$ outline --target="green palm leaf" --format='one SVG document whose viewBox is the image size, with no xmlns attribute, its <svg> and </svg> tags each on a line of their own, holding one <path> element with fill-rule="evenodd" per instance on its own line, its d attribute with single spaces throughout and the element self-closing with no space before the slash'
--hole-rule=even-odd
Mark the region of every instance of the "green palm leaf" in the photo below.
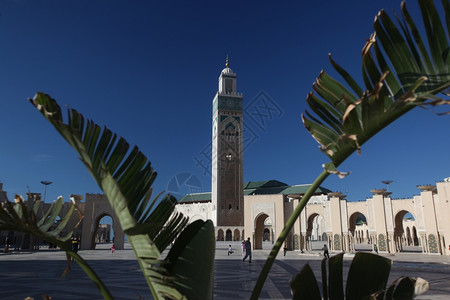
<svg viewBox="0 0 450 300">
<path fill-rule="evenodd" d="M 22 201 L 14 204 L 9 202 L 3 203 L 0 209 L 0 230 L 20 232 L 27 233 L 52 243 L 57 246 L 68 254 L 68 265 L 66 270 L 63 275 L 70 269 L 70 256 L 76 261 L 97 286 L 105 299 L 112 299 L 112 296 L 94 270 L 76 252 L 72 251 L 72 246 L 69 239 L 81 223 L 83 216 L 76 206 L 72 204 L 69 210 L 65 213 L 64 217 L 56 228 L 52 230 L 50 228 L 56 218 L 60 214 L 62 207 L 63 199 L 60 195 L 56 201 L 52 203 L 48 210 L 44 213 L 40 220 L 37 219 L 39 208 L 42 204 L 40 200 L 35 201 L 33 208 L 30 212 Z M 72 228 L 66 228 L 67 224 L 72 217 L 74 211 L 78 211 L 78 223 Z M 65 237 L 60 237 L 59 234 L 65 227 L 69 232 Z"/>
<path fill-rule="evenodd" d="M 74 110 L 68 110 L 67 123 L 64 122 L 59 105 L 48 95 L 38 92 L 35 97 L 30 101 L 78 153 L 82 161 L 107 197 L 134 251 L 154 298 L 185 299 L 191 292 L 193 286 L 203 291 L 212 290 L 212 280 L 198 280 L 186 285 L 186 275 L 182 266 L 186 260 L 181 258 L 186 255 L 185 251 L 171 251 L 170 259 L 162 260 L 161 254 L 173 240 L 183 235 L 183 230 L 189 228 L 189 243 L 184 243 L 182 247 L 188 247 L 195 250 L 197 256 L 202 258 L 205 268 L 196 270 L 197 278 L 211 277 L 214 257 L 210 252 L 214 253 L 215 245 L 210 243 L 206 245 L 191 242 L 201 237 L 210 236 L 214 241 L 214 229 L 211 230 L 208 222 L 196 223 L 187 227 L 188 219 L 181 214 L 173 212 L 177 201 L 173 196 L 167 195 L 160 199 L 161 193 L 151 200 L 153 191 L 151 187 L 157 174 L 144 154 L 136 147 L 131 148 L 124 138 L 119 138 L 106 127 L 102 128 L 90 120 L 86 120 L 83 115 Z M 212 294 L 202 294 L 201 299 L 212 298 Z M 188 255 L 188 260 L 195 261 L 192 257 Z"/>
<path fill-rule="evenodd" d="M 309 93 L 307 100 L 311 112 L 307 111 L 301 116 L 305 127 L 319 144 L 321 149 L 331 160 L 324 165 L 324 170 L 317 178 L 302 198 L 287 222 L 272 250 L 260 275 L 252 295 L 252 299 L 257 299 L 273 263 L 288 234 L 316 188 L 331 174 L 343 176 L 349 173 L 338 172 L 337 167 L 355 151 L 360 152 L 360 147 L 367 141 L 384 128 L 415 107 L 422 106 L 450 104 L 449 100 L 437 96 L 441 92 L 448 96 L 450 84 L 450 49 L 448 41 L 450 26 L 450 7 L 449 0 L 442 0 L 443 14 L 446 21 L 445 26 L 433 1 L 427 0 L 418 0 L 421 12 L 426 39 L 422 38 L 418 27 L 406 8 L 405 1 L 401 5 L 402 16 L 397 18 L 397 25 L 382 9 L 374 20 L 374 31 L 362 51 L 362 76 L 365 86 L 361 88 L 351 76 L 330 57 L 330 61 L 335 70 L 343 79 L 342 83 L 322 71 L 313 86 L 313 92 Z"/>
</svg>

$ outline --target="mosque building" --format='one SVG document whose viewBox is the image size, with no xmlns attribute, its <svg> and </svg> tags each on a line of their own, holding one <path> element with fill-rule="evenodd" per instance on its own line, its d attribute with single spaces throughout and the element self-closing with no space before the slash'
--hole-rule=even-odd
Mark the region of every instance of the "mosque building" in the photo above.
<svg viewBox="0 0 450 300">
<path fill-rule="evenodd" d="M 211 193 L 194 193 L 188 194 L 179 199 L 176 210 L 189 217 L 191 222 L 200 219 L 214 221 L 216 241 L 237 241 L 251 238 L 253 249 L 262 249 L 263 242 L 274 242 L 280 234 L 287 220 L 310 185 L 291 185 L 275 180 L 243 182 L 243 121 L 243 95 L 237 92 L 237 77 L 230 67 L 227 57 L 226 67 L 221 71 L 218 81 L 218 90 L 212 102 L 212 164 Z M 425 253 L 445 253 L 450 251 L 446 246 L 450 241 L 450 180 L 445 180 L 435 185 L 417 186 L 422 191 L 420 195 L 409 199 L 392 199 L 386 189 L 372 190 L 373 197 L 360 202 L 347 202 L 344 195 L 332 191 L 323 187 L 318 188 L 296 222 L 293 229 L 286 240 L 285 247 L 291 250 L 310 250 L 314 248 L 314 241 L 326 242 L 331 250 L 346 251 L 354 250 L 357 244 L 378 245 L 379 252 L 394 252 L 403 251 L 405 246 L 415 246 Z"/>
<path fill-rule="evenodd" d="M 450 255 L 450 177 L 434 184 L 419 185 L 420 194 L 410 198 L 400 199 L 391 199 L 391 193 L 383 189 L 371 190 L 373 196 L 363 201 L 348 202 L 342 194 L 319 187 L 301 213 L 287 237 L 284 247 L 291 250 L 314 250 L 318 244 L 328 244 L 329 249 L 335 251 L 372 250 L 376 244 L 380 253 L 391 253 L 414 250 L 424 253 Z M 219 87 L 212 104 L 212 126 L 211 181 L 212 185 L 210 193 L 190 193 L 179 199 L 176 210 L 189 217 L 191 222 L 198 219 L 213 221 L 215 228 L 215 237 L 217 241 L 239 241 L 250 237 L 253 249 L 262 249 L 263 245 L 272 244 L 279 236 L 286 222 L 302 197 L 310 186 L 309 184 L 291 185 L 275 180 L 243 182 L 243 148 L 244 134 L 243 95 L 237 92 L 237 77 L 230 67 L 227 59 L 226 67 L 221 72 L 218 82 Z M 105 195 L 87 193 L 82 203 L 83 195 L 70 195 L 84 217 L 83 222 L 74 234 L 81 238 L 81 250 L 95 249 L 96 243 L 109 241 L 110 230 L 114 232 L 114 243 L 117 250 L 123 249 L 125 237 L 115 214 Z M 39 246 L 39 242 L 24 234 L 0 231 L 0 248 L 12 241 L 15 249 L 32 249 Z M 31 208 L 40 197 L 40 193 L 27 193 L 26 206 Z M 0 182 L 0 207 L 9 200 Z M 72 203 L 67 201 L 60 212 L 59 220 L 63 220 Z M 99 223 L 104 216 L 112 217 L 112 226 L 106 227 Z M 40 203 L 39 212 L 45 212 L 50 204 Z M 79 221 L 75 215 L 69 222 L 74 225 Z"/>
</svg>

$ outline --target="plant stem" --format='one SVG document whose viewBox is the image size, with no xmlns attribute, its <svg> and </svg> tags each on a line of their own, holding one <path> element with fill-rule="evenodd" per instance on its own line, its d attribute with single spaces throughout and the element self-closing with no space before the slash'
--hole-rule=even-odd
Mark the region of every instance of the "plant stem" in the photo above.
<svg viewBox="0 0 450 300">
<path fill-rule="evenodd" d="M 160 299 L 157 292 L 154 287 L 154 285 L 150 279 L 146 274 L 144 270 L 149 266 L 145 266 L 143 261 L 140 257 L 142 256 L 138 253 L 138 249 L 134 246 L 135 242 L 135 239 L 133 235 L 127 235 L 128 239 L 129 242 L 132 247 L 132 248 L 137 259 L 139 265 L 148 285 L 154 299 Z"/>
<path fill-rule="evenodd" d="M 258 279 L 254 288 L 250 299 L 255 300 L 259 298 L 262 288 L 273 264 L 279 251 L 285 240 L 289 232 L 291 231 L 301 212 L 304 208 L 313 194 L 314 194 L 316 190 L 329 175 L 330 173 L 324 170 L 316 179 L 301 199 L 291 215 L 287 221 L 283 229 L 273 247 L 261 271 Z"/>
<path fill-rule="evenodd" d="M 113 300 L 114 298 L 101 280 L 95 272 L 85 260 L 79 255 L 73 251 L 66 251 L 78 264 L 84 271 L 88 276 L 96 285 L 100 291 L 104 299 L 109 300 Z"/>
</svg>

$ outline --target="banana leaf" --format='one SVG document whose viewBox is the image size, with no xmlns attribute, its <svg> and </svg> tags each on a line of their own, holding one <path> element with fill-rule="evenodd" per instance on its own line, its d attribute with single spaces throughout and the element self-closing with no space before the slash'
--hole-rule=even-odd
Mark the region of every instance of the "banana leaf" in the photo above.
<svg viewBox="0 0 450 300">
<path fill-rule="evenodd" d="M 199 294 L 201 299 L 212 299 L 212 278 L 215 244 L 210 242 L 214 240 L 214 231 L 209 222 L 200 225 L 196 222 L 188 226 L 188 219 L 180 213 L 175 213 L 176 198 L 168 194 L 161 198 L 161 193 L 152 199 L 153 192 L 152 185 L 157 175 L 149 161 L 137 146 L 131 147 L 125 139 L 117 135 L 105 127 L 103 129 L 92 120 L 86 120 L 83 115 L 73 109 L 67 110 L 67 120 L 63 119 L 61 108 L 48 94 L 38 93 L 30 101 L 74 149 L 94 179 L 105 194 L 119 221 L 122 228 L 127 235 L 149 287 L 155 299 L 195 299 Z M 175 243 L 174 248 L 169 253 L 169 259 L 165 259 L 160 255 L 172 241 L 189 235 L 189 241 L 183 244 Z M 187 273 L 193 270 L 188 262 L 196 265 L 201 263 L 202 267 L 195 270 L 194 280 L 187 280 Z M 193 250 L 195 255 L 185 249 Z"/>
</svg>

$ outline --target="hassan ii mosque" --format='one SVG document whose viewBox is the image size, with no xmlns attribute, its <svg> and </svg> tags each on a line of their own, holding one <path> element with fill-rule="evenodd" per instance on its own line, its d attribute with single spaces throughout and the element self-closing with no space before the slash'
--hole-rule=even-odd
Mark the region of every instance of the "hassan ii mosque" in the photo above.
<svg viewBox="0 0 450 300">
<path fill-rule="evenodd" d="M 372 190 L 372 198 L 357 202 L 348 202 L 343 194 L 330 191 L 323 187 L 318 188 L 296 222 L 286 241 L 285 247 L 290 250 L 312 250 L 317 240 L 322 245 L 326 242 L 330 250 L 339 251 L 349 251 L 364 247 L 369 248 L 377 245 L 380 252 L 389 253 L 400 252 L 412 248 L 423 253 L 449 255 L 450 235 L 450 177 L 433 185 L 417 186 L 421 194 L 405 199 L 392 199 L 389 192 L 384 189 Z M 237 92 L 236 75 L 229 67 L 227 58 L 226 68 L 221 71 L 218 81 L 218 90 L 212 102 L 212 187 L 210 193 L 187 194 L 179 200 L 176 210 L 189 217 L 191 222 L 198 219 L 214 221 L 216 241 L 239 241 L 250 237 L 254 249 L 262 249 L 264 243 L 274 243 L 291 213 L 308 188 L 309 184 L 291 185 L 275 180 L 248 182 L 243 183 L 243 95 Z M 84 203 L 81 195 L 72 195 L 72 199 L 84 215 L 83 222 L 76 233 L 81 239 L 81 249 L 94 249 L 97 242 L 108 241 L 111 225 L 99 224 L 103 216 L 109 216 L 113 219 L 114 241 L 117 251 L 124 248 L 124 234 L 105 196 L 98 194 L 86 194 Z M 36 246 L 36 241 L 24 235 L 0 232 L 0 248 L 7 238 L 14 243 L 16 248 L 29 249 Z M 27 193 L 27 205 L 33 205 L 35 199 L 41 198 L 39 193 Z M 0 182 L 0 203 L 8 200 Z M 66 202 L 60 214 L 65 214 L 71 204 Z M 77 221 L 75 217 L 72 221 L 74 226 Z M 40 203 L 45 206 L 50 204 Z"/>
<path fill-rule="evenodd" d="M 263 242 L 272 242 L 277 239 L 293 209 L 297 206 L 299 200 L 308 188 L 308 184 L 291 186 L 276 180 L 249 182 L 243 183 L 243 95 L 237 92 L 236 75 L 229 66 L 227 58 L 226 68 L 222 70 L 218 80 L 218 89 L 212 104 L 212 192 L 188 194 L 181 198 L 177 207 L 178 211 L 190 217 L 190 221 L 211 219 L 215 224 L 216 241 L 239 241 L 250 237 L 254 249 L 262 249 Z M 341 193 L 335 193 L 323 187 L 318 188 L 299 218 L 287 239 L 285 247 L 291 250 L 311 250 L 315 241 L 328 244 L 329 249 L 340 251 L 352 251 L 358 244 L 377 245 L 380 252 L 400 252 L 407 246 L 415 246 L 424 253 L 449 254 L 450 234 L 450 178 L 434 185 L 418 186 L 421 194 L 408 199 L 392 199 L 386 189 L 372 190 L 373 197 L 360 202 L 348 202 Z"/>
</svg>

